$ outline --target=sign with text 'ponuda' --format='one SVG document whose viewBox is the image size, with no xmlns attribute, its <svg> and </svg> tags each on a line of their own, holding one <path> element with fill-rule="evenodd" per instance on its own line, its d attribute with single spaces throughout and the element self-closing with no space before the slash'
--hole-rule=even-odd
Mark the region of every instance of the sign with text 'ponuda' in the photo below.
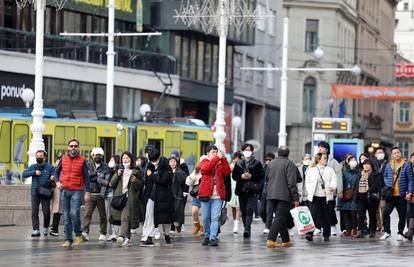
<svg viewBox="0 0 414 267">
<path fill-rule="evenodd" d="M 23 90 L 27 88 L 34 90 L 34 76 L 0 71 L 0 107 L 19 107 L 24 108 L 25 106 L 24 102 L 21 97 Z"/>
</svg>

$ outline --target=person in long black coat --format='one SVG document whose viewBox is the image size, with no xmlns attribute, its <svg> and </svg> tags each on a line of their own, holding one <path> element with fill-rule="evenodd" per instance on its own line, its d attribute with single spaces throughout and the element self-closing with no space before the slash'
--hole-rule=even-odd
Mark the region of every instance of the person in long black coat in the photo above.
<svg viewBox="0 0 414 267">
<path fill-rule="evenodd" d="M 153 246 L 152 238 L 155 234 L 155 226 L 162 226 L 166 243 L 171 244 L 169 233 L 170 225 L 174 219 L 174 199 L 172 191 L 172 184 L 173 174 L 166 158 L 160 156 L 160 152 L 155 148 L 148 153 L 149 163 L 146 173 L 144 196 L 144 200 L 146 203 L 145 219 L 143 229 L 143 233 L 144 237 L 141 241 L 141 246 Z"/>
<path fill-rule="evenodd" d="M 184 213 L 185 209 L 184 196 L 183 184 L 185 184 L 186 179 L 187 175 L 179 166 L 179 159 L 174 157 L 169 157 L 169 165 L 171 168 L 173 173 L 172 190 L 174 198 L 174 226 L 178 233 L 182 232 L 181 231 L 181 227 L 184 223 L 184 219 L 185 217 Z"/>
</svg>

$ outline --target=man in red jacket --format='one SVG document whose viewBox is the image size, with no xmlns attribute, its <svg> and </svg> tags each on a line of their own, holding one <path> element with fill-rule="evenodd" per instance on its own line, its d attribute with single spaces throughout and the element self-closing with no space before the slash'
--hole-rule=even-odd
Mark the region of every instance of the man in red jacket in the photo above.
<svg viewBox="0 0 414 267">
<path fill-rule="evenodd" d="M 198 196 L 201 201 L 201 211 L 205 234 L 205 238 L 202 244 L 204 246 L 210 245 L 213 246 L 217 246 L 217 236 L 219 225 L 219 220 L 221 212 L 222 203 L 226 198 L 225 179 L 230 179 L 231 169 L 223 152 L 219 152 L 217 147 L 213 145 L 207 147 L 206 151 L 207 153 L 207 158 L 202 160 L 199 165 L 200 172 L 202 176 L 201 179 Z"/>
<path fill-rule="evenodd" d="M 79 154 L 79 140 L 73 139 L 68 142 L 68 153 L 64 156 L 63 156 L 56 169 L 57 179 L 57 186 L 62 190 L 60 195 L 61 199 L 61 203 L 64 213 L 65 241 L 63 245 L 65 247 L 70 247 L 73 243 L 76 245 L 80 245 L 82 241 L 81 234 L 82 234 L 80 216 L 80 209 L 82 202 L 82 194 L 85 190 L 84 200 L 86 202 L 90 200 L 90 181 L 88 171 L 88 167 L 85 158 Z M 76 234 L 75 240 L 73 240 L 73 230 Z"/>
</svg>

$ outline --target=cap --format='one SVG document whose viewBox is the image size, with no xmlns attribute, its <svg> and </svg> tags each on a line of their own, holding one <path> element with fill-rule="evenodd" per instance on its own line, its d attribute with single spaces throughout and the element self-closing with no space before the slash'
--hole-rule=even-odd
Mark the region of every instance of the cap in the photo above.
<svg viewBox="0 0 414 267">
<path fill-rule="evenodd" d="M 102 148 L 100 147 L 95 147 L 97 148 L 93 148 L 91 154 L 92 156 L 97 155 L 102 155 L 103 157 L 104 153 L 104 152 Z"/>
</svg>

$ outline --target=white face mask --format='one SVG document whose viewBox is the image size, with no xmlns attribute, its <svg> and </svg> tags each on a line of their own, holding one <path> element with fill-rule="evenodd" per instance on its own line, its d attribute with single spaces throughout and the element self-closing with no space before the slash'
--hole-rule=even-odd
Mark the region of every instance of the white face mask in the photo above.
<svg viewBox="0 0 414 267">
<path fill-rule="evenodd" d="M 123 163 L 123 165 L 125 168 L 129 168 L 130 166 L 130 162 L 126 162 L 128 163 Z"/>
<path fill-rule="evenodd" d="M 309 164 L 310 166 L 311 160 L 303 160 L 303 165 L 308 166 Z"/>
<path fill-rule="evenodd" d="M 252 151 L 243 151 L 243 154 L 245 158 L 250 158 L 252 155 Z"/>
<path fill-rule="evenodd" d="M 379 160 L 383 160 L 385 158 L 385 154 L 383 153 L 379 153 L 381 154 L 377 154 L 376 158 Z"/>
<path fill-rule="evenodd" d="M 357 165 L 357 161 L 353 160 L 352 159 L 349 163 L 349 165 L 352 170 L 355 169 L 358 164 Z"/>
<path fill-rule="evenodd" d="M 110 161 L 108 164 L 109 169 L 110 168 L 114 168 L 115 166 L 115 162 L 114 161 Z"/>
</svg>

